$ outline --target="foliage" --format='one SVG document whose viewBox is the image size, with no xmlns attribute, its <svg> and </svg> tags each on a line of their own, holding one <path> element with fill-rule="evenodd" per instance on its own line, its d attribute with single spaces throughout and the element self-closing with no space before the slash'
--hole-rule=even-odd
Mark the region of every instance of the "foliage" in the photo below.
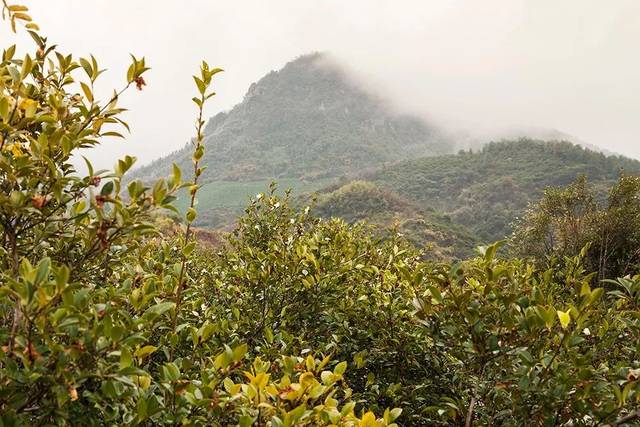
<svg viewBox="0 0 640 427">
<path fill-rule="evenodd" d="M 29 10 L 27 6 L 14 4 L 8 4 L 6 0 L 2 0 L 2 8 L 1 12 L 3 20 L 9 20 L 11 28 L 14 33 L 16 32 L 17 23 L 23 23 L 28 30 L 39 30 L 38 26 L 33 20 L 29 14 Z"/>
<path fill-rule="evenodd" d="M 423 210 L 415 204 L 403 198 L 393 191 L 381 188 L 367 181 L 353 181 L 336 188 L 329 187 L 318 193 L 313 209 L 313 213 L 323 218 L 338 217 L 349 223 L 361 221 L 376 225 L 384 236 L 390 229 L 400 233 L 416 246 L 426 249 L 425 253 L 429 258 L 442 260 L 467 258 L 473 255 L 473 249 L 478 242 L 476 238 L 462 226 L 455 224 L 446 216 L 433 211 Z"/>
<path fill-rule="evenodd" d="M 442 396 L 441 403 L 433 408 L 434 412 L 449 416 L 457 423 L 493 425 L 598 425 L 617 420 L 619 414 L 629 413 L 628 419 L 634 419 L 640 414 L 635 410 L 640 400 L 640 386 L 637 353 L 639 349 L 638 337 L 637 294 L 640 277 L 620 281 L 619 290 L 605 295 L 603 288 L 590 288 L 591 274 L 587 274 L 581 265 L 583 253 L 570 259 L 563 270 L 537 270 L 520 260 L 500 260 L 495 257 L 499 244 L 480 248 L 481 258 L 454 266 L 445 274 L 432 274 L 429 279 L 432 285 L 416 298 L 417 311 L 432 341 L 451 358 L 454 388 Z"/>
<path fill-rule="evenodd" d="M 540 202 L 530 208 L 519 222 L 511 239 L 513 249 L 517 255 L 532 257 L 547 265 L 562 264 L 566 258 L 576 256 L 586 245 L 585 267 L 590 271 L 597 271 L 599 280 L 637 274 L 640 270 L 640 176 L 622 176 L 609 190 L 607 200 L 601 201 L 593 187 L 589 186 L 584 175 L 566 188 L 547 188 Z"/>
<path fill-rule="evenodd" d="M 638 341 L 637 299 L 640 276 L 615 282 L 610 293 L 590 285 L 593 276 L 582 265 L 585 252 L 567 260 L 566 265 L 555 270 L 540 270 L 522 259 L 500 259 L 496 256 L 501 243 L 480 248 L 480 256 L 455 265 L 424 262 L 421 254 L 401 239 L 379 240 L 363 223 L 350 226 L 339 220 L 319 220 L 309 216 L 308 209 L 298 212 L 288 207 L 287 201 L 271 194 L 253 200 L 230 242 L 213 259 L 209 253 L 200 254 L 202 295 L 216 295 L 215 303 L 207 307 L 204 317 L 227 320 L 214 329 L 226 340 L 248 342 L 250 352 L 265 358 L 283 352 L 323 352 L 353 363 L 346 377 L 353 388 L 353 398 L 367 408 L 398 407 L 403 410 L 399 422 L 405 425 L 458 425 L 462 423 L 521 425 L 524 419 L 532 425 L 574 424 L 589 425 L 616 421 L 620 416 L 633 418 L 640 396 Z"/>
<path fill-rule="evenodd" d="M 419 269 L 421 254 L 401 239 L 380 239 L 364 224 L 349 225 L 338 219 L 323 221 L 309 215 L 309 207 L 299 212 L 289 207 L 287 201 L 272 193 L 253 200 L 226 247 L 212 260 L 210 253 L 203 253 L 197 264 L 205 267 L 201 280 L 209 285 L 200 293 L 216 296 L 216 304 L 211 304 L 204 316 L 208 318 L 228 319 L 222 331 L 227 333 L 226 341 L 235 340 L 246 342 L 253 351 L 264 356 L 283 352 L 296 354 L 308 351 L 332 354 L 335 359 L 353 362 L 346 376 L 354 391 L 354 399 L 366 407 L 374 409 L 404 405 L 403 423 L 421 423 L 419 407 L 431 402 L 440 385 L 435 372 L 441 369 L 441 362 L 429 359 L 429 343 L 421 333 L 413 313 L 412 296 L 414 291 L 400 271 Z"/>
<path fill-rule="evenodd" d="M 640 175 L 640 162 L 619 156 L 608 156 L 585 149 L 567 142 L 544 142 L 524 139 L 517 141 L 506 141 L 487 144 L 478 152 L 461 152 L 455 155 L 424 158 L 402 162 L 373 173 L 365 174 L 365 178 L 384 188 L 390 189 L 424 209 L 430 208 L 448 214 L 454 223 L 462 224 L 484 241 L 493 241 L 505 238 L 512 233 L 511 225 L 516 217 L 521 217 L 529 203 L 537 201 L 547 186 L 567 186 L 583 173 L 597 187 L 597 194 L 606 194 L 606 188 L 613 184 L 621 174 Z"/>
<path fill-rule="evenodd" d="M 174 166 L 173 175 L 148 187 L 136 180 L 123 187 L 123 176 L 136 160 L 128 156 L 118 162 L 113 172 L 95 171 L 87 160 L 88 175 L 78 175 L 70 160 L 79 149 L 97 146 L 105 136 L 122 136 L 109 126 L 126 124 L 118 117 L 123 110 L 116 105 L 124 91 L 133 85 L 142 90 L 144 83 L 145 61 L 134 57 L 123 88 L 103 104 L 95 98 L 93 87 L 102 71 L 93 57 L 76 59 L 59 51 L 36 33 L 30 32 L 37 45 L 35 54 L 16 59 L 14 45 L 3 52 L 0 68 L 0 223 L 2 236 L 0 255 L 0 418 L 2 425 L 129 425 L 152 424 L 216 425 L 266 423 L 276 426 L 332 424 L 349 425 L 392 425 L 400 411 L 388 411 L 379 419 L 366 410 L 356 417 L 349 390 L 342 379 L 345 363 L 326 370 L 330 358 L 294 357 L 279 354 L 268 359 L 246 359 L 246 345 L 235 341 L 224 344 L 211 336 L 211 327 L 197 314 L 204 296 L 194 296 L 190 256 L 195 247 L 191 225 L 196 216 L 194 205 L 201 173 L 203 110 L 213 75 L 220 71 L 203 63 L 199 75 L 194 77 L 199 95 L 194 101 L 200 113 L 192 158 L 194 180 L 183 182 L 180 169 Z M 170 239 L 159 233 L 154 224 L 159 213 L 174 209 L 171 204 L 180 188 L 187 188 L 192 198 L 181 237 Z"/>
</svg>

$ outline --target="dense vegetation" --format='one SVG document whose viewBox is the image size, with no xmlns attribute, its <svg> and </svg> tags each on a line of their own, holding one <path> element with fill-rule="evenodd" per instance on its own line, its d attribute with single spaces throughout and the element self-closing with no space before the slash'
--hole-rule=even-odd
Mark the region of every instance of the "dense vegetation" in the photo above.
<svg viewBox="0 0 640 427">
<path fill-rule="evenodd" d="M 88 169 L 87 175 L 76 172 L 70 159 L 80 148 L 93 148 L 122 125 L 118 103 L 130 87 L 144 88 L 145 59 L 133 58 L 121 91 L 105 102 L 96 100 L 93 91 L 101 71 L 96 60 L 63 54 L 32 30 L 36 53 L 17 58 L 14 46 L 4 50 L 0 67 L 0 419 L 1 425 L 266 425 L 274 427 L 324 425 L 372 427 L 402 425 L 620 425 L 640 420 L 640 266 L 636 260 L 637 235 L 627 231 L 637 223 L 637 179 L 622 179 L 595 213 L 611 215 L 605 237 L 616 245 L 609 260 L 628 259 L 624 279 L 613 276 L 618 270 L 593 271 L 588 244 L 562 251 L 562 263 L 546 264 L 536 252 L 521 258 L 499 257 L 500 243 L 478 248 L 477 256 L 454 264 L 435 262 L 397 233 L 380 236 L 363 223 L 315 217 L 307 206 L 297 209 L 273 191 L 255 196 L 227 242 L 214 248 L 197 243 L 193 226 L 205 152 L 204 111 L 214 76 L 222 70 L 203 64 L 195 77 L 197 117 L 188 175 L 175 165 L 170 176 L 147 185 L 137 179 L 123 185 L 135 159 L 126 156 L 111 172 Z M 361 218 L 349 204 L 353 200 L 375 215 L 410 209 L 408 203 L 368 183 L 358 183 L 325 195 L 318 208 L 341 209 L 355 221 Z M 167 234 L 167 215 L 181 190 L 191 196 L 175 232 Z M 577 211 L 561 212 L 537 222 L 554 231 Z M 31 21 L 24 7 L 4 5 L 11 22 Z M 576 189 L 558 193 L 570 203 Z M 598 273 L 608 275 L 605 283 L 596 280 Z"/>
<path fill-rule="evenodd" d="M 328 187 L 316 193 L 312 211 L 317 215 L 324 218 L 338 217 L 349 223 L 363 221 L 376 226 L 378 231 L 384 235 L 391 230 L 402 235 L 416 246 L 426 249 L 425 254 L 432 259 L 460 259 L 470 257 L 479 240 L 462 226 L 453 223 L 449 217 L 431 210 L 424 210 L 390 190 L 380 188 L 370 182 L 362 181 L 354 181 L 341 185 L 337 184 L 332 187 Z"/>
<path fill-rule="evenodd" d="M 640 176 L 624 176 L 609 190 L 606 200 L 601 201 L 598 193 L 593 187 L 589 186 L 585 177 L 581 177 L 566 188 L 549 188 L 545 190 L 543 199 L 527 211 L 524 217 L 519 223 L 511 239 L 516 255 L 533 257 L 548 267 L 556 267 L 568 257 L 585 248 L 585 266 L 590 270 L 598 273 L 597 277 L 601 280 L 612 277 L 623 277 L 634 273 L 640 263 Z"/>
<path fill-rule="evenodd" d="M 551 186 L 567 186 L 583 173 L 596 187 L 597 192 L 603 196 L 608 188 L 622 174 L 640 174 L 640 162 L 619 156 L 608 156 L 582 148 L 567 142 L 544 142 L 525 139 L 488 144 L 477 152 L 463 151 L 455 155 L 429 157 L 403 162 L 365 176 L 369 180 L 384 188 L 390 189 L 424 209 L 429 208 L 448 214 L 454 222 L 465 226 L 485 241 L 500 240 L 512 232 L 511 225 L 515 218 L 522 215 L 530 202 L 536 202 L 542 195 L 544 188 Z"/>
</svg>

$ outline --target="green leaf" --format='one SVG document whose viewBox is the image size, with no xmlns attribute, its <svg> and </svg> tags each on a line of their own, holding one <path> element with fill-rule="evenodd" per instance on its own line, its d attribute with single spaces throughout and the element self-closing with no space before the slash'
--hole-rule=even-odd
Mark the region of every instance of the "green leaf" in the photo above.
<svg viewBox="0 0 640 427">
<path fill-rule="evenodd" d="M 172 167 L 173 169 L 173 182 L 175 186 L 179 185 L 181 182 L 181 171 L 177 164 L 173 163 Z"/>
<path fill-rule="evenodd" d="M 42 259 L 39 263 L 36 269 L 36 274 L 34 282 L 35 286 L 39 284 L 43 281 L 48 278 L 50 265 L 51 265 L 51 261 L 48 257 Z"/>
<path fill-rule="evenodd" d="M 179 369 L 175 363 L 167 363 L 163 366 L 163 370 L 164 376 L 167 380 L 172 381 L 176 381 L 180 378 L 181 374 Z"/>
<path fill-rule="evenodd" d="M 157 304 L 147 309 L 145 313 L 144 314 L 145 318 L 148 315 L 154 315 L 159 316 L 167 312 L 175 307 L 175 303 L 173 302 L 163 302 L 158 304 Z"/>
<path fill-rule="evenodd" d="M 190 256 L 191 254 L 194 250 L 196 246 L 196 242 L 194 240 L 186 245 L 185 246 L 182 251 L 182 253 L 186 256 Z"/>
<path fill-rule="evenodd" d="M 239 426 L 240 427 L 251 427 L 253 424 L 253 419 L 251 416 L 247 415 L 242 415 L 238 418 Z"/>
<path fill-rule="evenodd" d="M 193 78 L 195 82 L 199 92 L 202 94 L 204 94 L 206 90 L 206 86 L 204 82 L 199 78 L 197 76 L 193 76 Z"/>
<path fill-rule="evenodd" d="M 197 216 L 197 212 L 194 208 L 190 207 L 187 211 L 186 216 L 186 218 L 189 223 L 193 222 L 196 218 Z"/>
<path fill-rule="evenodd" d="M 130 351 L 127 347 L 122 347 L 121 349 L 119 366 L 120 364 L 120 369 L 123 369 L 128 367 L 132 365 L 133 361 L 132 355 Z"/>
<path fill-rule="evenodd" d="M 233 351 L 233 361 L 236 362 L 242 360 L 247 352 L 248 348 L 247 344 L 242 344 L 242 345 L 235 347 Z"/>
<path fill-rule="evenodd" d="M 345 361 L 338 363 L 334 369 L 334 374 L 338 375 L 342 375 L 345 373 L 347 366 L 347 362 Z"/>
<path fill-rule="evenodd" d="M 92 79 L 94 74 L 92 65 L 88 60 L 84 58 L 80 58 L 79 60 L 80 64 L 89 78 Z"/>
<path fill-rule="evenodd" d="M 107 196 L 111 194 L 112 193 L 114 189 L 114 185 L 113 181 L 108 181 L 102 188 L 100 192 L 101 195 L 103 196 Z"/>
<path fill-rule="evenodd" d="M 403 410 L 400 408 L 395 408 L 390 411 L 390 421 L 392 422 L 396 420 L 401 414 Z"/>
</svg>

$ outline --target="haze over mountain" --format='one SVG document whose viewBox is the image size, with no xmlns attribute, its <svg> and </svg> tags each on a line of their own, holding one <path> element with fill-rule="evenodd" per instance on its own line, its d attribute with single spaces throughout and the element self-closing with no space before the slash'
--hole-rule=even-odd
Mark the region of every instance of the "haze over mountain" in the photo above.
<svg viewBox="0 0 640 427">
<path fill-rule="evenodd" d="M 278 71 L 272 71 L 250 87 L 242 102 L 228 112 L 220 113 L 210 119 L 206 127 L 206 152 L 202 162 L 208 167 L 202 181 L 247 181 L 280 178 L 293 178 L 307 180 L 349 175 L 368 169 L 381 167 L 388 162 L 452 152 L 454 144 L 440 130 L 416 117 L 396 113 L 384 100 L 363 90 L 347 76 L 344 70 L 326 54 L 316 53 L 299 57 Z M 184 149 L 153 162 L 147 166 L 137 170 L 136 175 L 146 181 L 167 174 L 173 162 L 177 163 L 185 173 L 189 172 L 191 149 L 188 144 Z"/>
<path fill-rule="evenodd" d="M 602 147 L 582 140 L 568 133 L 552 128 L 545 128 L 530 126 L 520 126 L 518 127 L 497 128 L 489 131 L 463 131 L 459 130 L 449 136 L 456 141 L 456 146 L 462 149 L 480 149 L 489 141 L 529 139 L 544 141 L 566 141 L 590 150 L 608 155 L 620 155 L 620 153 L 613 152 Z"/>
</svg>

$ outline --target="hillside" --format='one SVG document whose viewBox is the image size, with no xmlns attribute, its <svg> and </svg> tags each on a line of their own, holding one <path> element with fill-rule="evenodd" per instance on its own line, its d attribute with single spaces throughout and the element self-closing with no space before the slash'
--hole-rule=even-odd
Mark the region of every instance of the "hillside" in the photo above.
<svg viewBox="0 0 640 427">
<path fill-rule="evenodd" d="M 208 168 L 203 176 L 204 182 L 223 181 L 253 181 L 288 178 L 311 181 L 324 178 L 347 175 L 352 176 L 364 170 L 378 168 L 387 162 L 452 152 L 452 146 L 439 131 L 419 119 L 394 113 L 386 102 L 363 90 L 351 81 L 340 67 L 324 54 L 314 54 L 299 57 L 278 71 L 272 71 L 250 87 L 242 102 L 228 112 L 220 113 L 210 119 L 206 127 L 206 153 L 202 163 Z M 188 174 L 191 152 L 189 146 L 136 171 L 134 176 L 148 180 L 167 174 L 174 161 Z"/>
<path fill-rule="evenodd" d="M 427 256 L 436 259 L 466 258 L 471 255 L 474 247 L 480 242 L 464 227 L 454 223 L 446 216 L 433 211 L 424 210 L 390 190 L 380 188 L 370 182 L 362 181 L 354 181 L 341 186 L 336 186 L 317 193 L 313 213 L 324 218 L 339 217 L 350 223 L 365 221 L 377 227 L 379 231 L 386 232 L 393 229 L 400 233 L 417 246 L 427 248 Z"/>
<path fill-rule="evenodd" d="M 431 209 L 445 213 L 456 223 L 464 226 L 484 240 L 497 240 L 509 234 L 511 230 L 510 224 L 526 207 L 529 202 L 538 200 L 546 186 L 565 186 L 584 173 L 591 183 L 600 188 L 610 185 L 621 173 L 640 174 L 640 162 L 619 156 L 608 156 L 565 142 L 547 142 L 522 139 L 517 141 L 493 142 L 476 152 L 462 151 L 457 154 L 401 162 L 376 172 L 363 174 L 363 178 L 394 192 L 424 209 Z"/>
</svg>

